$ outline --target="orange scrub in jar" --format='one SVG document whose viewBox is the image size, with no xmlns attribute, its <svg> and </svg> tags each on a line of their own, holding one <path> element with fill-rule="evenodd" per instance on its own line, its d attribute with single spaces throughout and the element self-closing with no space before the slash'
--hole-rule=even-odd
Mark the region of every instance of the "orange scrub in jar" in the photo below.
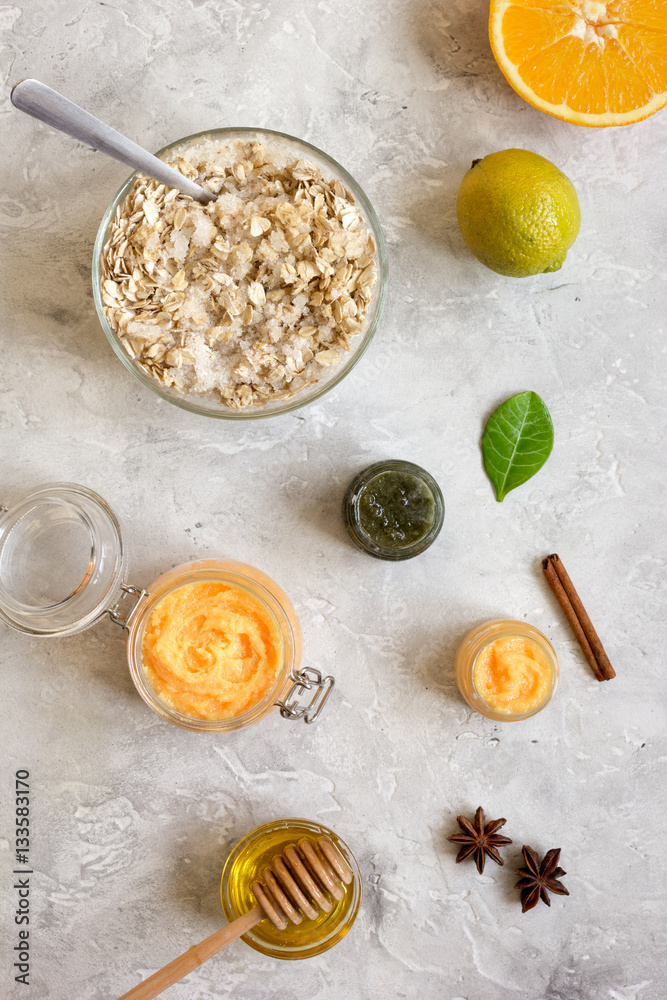
<svg viewBox="0 0 667 1000">
<path fill-rule="evenodd" d="M 228 719 L 242 715 L 260 702 L 274 686 L 282 667 L 283 649 L 279 627 L 272 613 L 266 605 L 243 588 L 223 583 L 204 582 L 186 584 L 171 591 L 153 608 L 142 638 L 142 659 L 148 681 L 160 699 L 182 714 L 202 719 Z"/>
<path fill-rule="evenodd" d="M 495 712 L 510 715 L 520 715 L 534 711 L 549 697 L 552 685 L 552 665 L 540 647 L 529 638 L 522 636 L 509 636 L 496 639 L 482 648 L 475 661 L 473 676 L 474 686 L 480 698 Z"/>
</svg>

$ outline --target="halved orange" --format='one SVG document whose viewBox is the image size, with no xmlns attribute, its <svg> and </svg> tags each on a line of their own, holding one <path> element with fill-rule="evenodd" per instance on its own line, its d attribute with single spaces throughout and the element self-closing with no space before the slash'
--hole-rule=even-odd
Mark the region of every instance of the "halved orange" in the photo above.
<svg viewBox="0 0 667 1000">
<path fill-rule="evenodd" d="M 512 87 L 531 105 L 553 116 L 572 123 L 596 127 L 624 125 L 644 119 L 667 105 L 667 0 L 491 0 L 489 30 L 492 50 L 501 70 Z"/>
</svg>

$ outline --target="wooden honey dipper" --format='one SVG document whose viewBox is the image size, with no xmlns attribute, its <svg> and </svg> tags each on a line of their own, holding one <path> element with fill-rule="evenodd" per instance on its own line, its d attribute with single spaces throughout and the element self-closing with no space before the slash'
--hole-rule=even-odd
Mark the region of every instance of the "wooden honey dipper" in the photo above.
<svg viewBox="0 0 667 1000">
<path fill-rule="evenodd" d="M 315 919 L 320 912 L 330 913 L 334 906 L 329 896 L 338 902 L 344 898 L 344 890 L 341 884 L 350 885 L 354 878 L 352 870 L 328 837 L 323 836 L 314 841 L 310 838 L 302 838 L 297 845 L 289 844 L 260 872 L 260 879 L 252 883 L 251 890 L 258 902 L 251 910 L 197 944 L 123 995 L 119 1000 L 151 1000 L 195 969 L 221 950 L 248 932 L 263 919 L 267 919 L 279 930 L 285 930 L 289 923 L 299 925 L 304 918 Z"/>
</svg>

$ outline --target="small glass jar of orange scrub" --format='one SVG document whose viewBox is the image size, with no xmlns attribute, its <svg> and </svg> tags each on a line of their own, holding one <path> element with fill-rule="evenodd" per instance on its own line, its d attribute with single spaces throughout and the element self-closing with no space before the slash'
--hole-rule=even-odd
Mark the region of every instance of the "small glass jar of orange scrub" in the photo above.
<svg viewBox="0 0 667 1000">
<path fill-rule="evenodd" d="M 484 622 L 468 632 L 460 644 L 456 658 L 456 678 L 459 689 L 467 703 L 476 711 L 494 721 L 518 721 L 529 718 L 542 710 L 552 698 L 558 685 L 559 667 L 556 654 L 550 642 L 538 629 L 522 621 L 501 619 Z"/>
<path fill-rule="evenodd" d="M 127 658 L 132 679 L 142 699 L 160 717 L 180 727 L 201 732 L 230 732 L 256 723 L 278 707 L 283 717 L 311 722 L 320 714 L 335 681 L 312 667 L 300 667 L 302 645 L 298 619 L 287 596 L 275 582 L 256 568 L 230 560 L 197 561 L 169 570 L 146 589 L 126 584 L 126 555 L 118 520 L 104 500 L 88 488 L 72 483 L 51 483 L 31 490 L 8 507 L 0 507 L 0 618 L 17 630 L 36 636 L 67 636 L 83 631 L 107 615 L 127 632 Z"/>
<path fill-rule="evenodd" d="M 304 919 L 298 926 L 289 924 L 286 930 L 279 931 L 267 920 L 261 921 L 242 938 L 249 946 L 270 957 L 289 960 L 295 960 L 313 957 L 333 947 L 347 934 L 356 918 L 362 898 L 361 878 L 355 858 L 347 845 L 331 830 L 320 824 L 300 819 L 287 819 L 268 823 L 254 830 L 239 842 L 228 857 L 223 869 L 221 881 L 221 900 L 226 917 L 230 922 L 252 909 L 256 902 L 250 888 L 267 864 L 289 844 L 297 843 L 303 836 L 315 839 L 324 836 L 328 837 L 350 867 L 354 877 L 350 885 L 344 886 L 344 897 L 334 904 L 330 913 L 320 912 L 315 920 Z"/>
</svg>

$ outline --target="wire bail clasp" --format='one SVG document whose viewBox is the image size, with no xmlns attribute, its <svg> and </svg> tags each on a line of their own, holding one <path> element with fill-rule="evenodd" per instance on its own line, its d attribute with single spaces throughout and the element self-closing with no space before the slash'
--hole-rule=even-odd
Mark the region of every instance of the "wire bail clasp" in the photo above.
<svg viewBox="0 0 667 1000">
<path fill-rule="evenodd" d="M 291 720 L 303 719 L 306 724 L 310 724 L 316 721 L 332 691 L 336 681 L 332 675 L 323 676 L 320 671 L 312 667 L 306 667 L 301 670 L 293 671 L 288 675 L 292 683 L 284 700 L 275 703 L 276 707 L 280 707 L 280 713 L 283 718 Z M 303 695 L 307 692 L 314 692 L 310 696 L 302 701 Z"/>
<path fill-rule="evenodd" d="M 148 595 L 148 591 L 124 584 L 121 584 L 121 591 L 118 600 L 113 608 L 108 608 L 107 611 L 112 621 L 125 630 L 128 630 L 143 598 Z M 127 600 L 134 597 L 134 603 L 125 614 L 121 613 L 120 608 L 121 601 Z"/>
</svg>

